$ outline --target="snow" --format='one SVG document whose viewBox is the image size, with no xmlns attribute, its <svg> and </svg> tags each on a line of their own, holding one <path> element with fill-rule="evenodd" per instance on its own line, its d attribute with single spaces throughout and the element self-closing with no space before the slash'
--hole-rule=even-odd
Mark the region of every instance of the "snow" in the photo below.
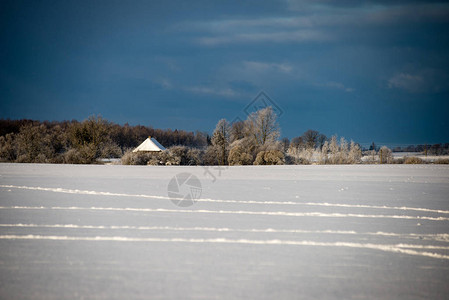
<svg viewBox="0 0 449 300">
<path fill-rule="evenodd" d="M 280 298 L 361 299 L 445 299 L 449 291 L 449 174 L 449 165 L 254 166 L 238 167 L 183 167 L 94 165 L 0 164 L 0 298 L 82 298 L 129 299 L 152 298 L 185 299 L 207 298 L 230 299 L 240 298 L 263 299 Z M 175 205 L 180 199 L 170 199 L 167 189 L 172 178 L 181 173 L 188 173 L 198 178 L 201 184 L 201 196 L 192 206 L 182 207 Z M 180 188 L 180 193 L 189 193 L 190 188 Z"/>
</svg>

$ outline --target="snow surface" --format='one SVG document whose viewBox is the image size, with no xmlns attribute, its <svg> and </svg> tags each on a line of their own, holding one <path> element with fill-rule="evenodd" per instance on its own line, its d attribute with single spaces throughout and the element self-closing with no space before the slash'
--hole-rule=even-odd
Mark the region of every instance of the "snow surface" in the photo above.
<svg viewBox="0 0 449 300">
<path fill-rule="evenodd" d="M 449 289 L 449 165 L 388 165 L 229 167 L 174 167 L 75 165 L 0 164 L 0 299 L 60 299 L 65 298 L 88 299 L 146 299 L 150 298 L 179 299 L 416 299 L 447 299 Z M 180 173 L 194 174 L 201 182 L 200 196 L 192 206 L 179 207 L 168 196 L 169 182 Z M 180 189 L 179 193 L 188 193 L 189 189 Z"/>
</svg>

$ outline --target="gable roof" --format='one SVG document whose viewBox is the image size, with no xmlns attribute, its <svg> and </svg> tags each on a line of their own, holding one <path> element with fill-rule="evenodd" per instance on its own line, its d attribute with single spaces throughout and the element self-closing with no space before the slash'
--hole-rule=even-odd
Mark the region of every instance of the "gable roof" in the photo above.
<svg viewBox="0 0 449 300">
<path fill-rule="evenodd" d="M 149 137 L 135 149 L 131 152 L 157 152 L 162 151 L 167 149 L 161 145 L 155 138 Z"/>
</svg>

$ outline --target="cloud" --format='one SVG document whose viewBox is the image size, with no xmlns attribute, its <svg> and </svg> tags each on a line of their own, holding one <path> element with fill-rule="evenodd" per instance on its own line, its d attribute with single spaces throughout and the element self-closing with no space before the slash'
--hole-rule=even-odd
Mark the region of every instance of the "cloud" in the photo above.
<svg viewBox="0 0 449 300">
<path fill-rule="evenodd" d="M 353 0 L 341 0 L 337 1 L 327 0 L 316 0 L 312 1 L 300 0 L 285 0 L 286 5 L 288 10 L 310 15 L 314 17 L 321 18 L 327 16 L 328 21 L 335 20 L 339 22 L 352 22 L 356 21 L 360 24 L 375 23 L 395 23 L 423 21 L 426 22 L 448 22 L 449 10 L 449 4 L 442 1 L 402 1 L 380 0 L 365 1 Z M 344 20 L 339 17 L 345 16 Z"/>
<path fill-rule="evenodd" d="M 212 87 L 196 86 L 193 86 L 189 87 L 185 87 L 184 90 L 192 93 L 199 94 L 211 95 L 215 96 L 228 97 L 235 97 L 239 96 L 239 93 L 234 90 L 230 88 L 220 88 Z"/>
<path fill-rule="evenodd" d="M 255 93 L 262 88 L 266 88 L 273 84 L 284 84 L 288 79 L 296 76 L 294 66 L 286 62 L 279 63 L 275 62 L 253 61 L 242 61 L 237 63 L 225 65 L 216 70 L 212 84 L 206 86 L 202 85 L 197 85 L 185 87 L 184 90 L 193 93 L 231 98 L 250 97 Z"/>
<path fill-rule="evenodd" d="M 285 63 L 271 63 L 255 61 L 244 61 L 243 64 L 243 68 L 250 71 L 258 72 L 277 71 L 285 73 L 289 73 L 292 71 L 293 67 L 292 65 Z"/>
<path fill-rule="evenodd" d="M 301 72 L 292 64 L 288 62 L 259 61 L 255 60 L 245 60 L 224 65 L 216 70 L 215 76 L 218 82 L 225 83 L 229 86 L 232 86 L 232 82 L 245 82 L 245 87 L 242 89 L 235 88 L 234 90 L 240 91 L 242 95 L 248 92 L 254 93 L 261 89 L 268 89 L 274 86 L 283 86 L 296 80 L 301 76 Z"/>
<path fill-rule="evenodd" d="M 156 57 L 154 61 L 159 62 L 163 64 L 168 70 L 177 72 L 178 71 L 182 70 L 181 69 L 175 59 L 168 57 Z"/>
<path fill-rule="evenodd" d="M 409 92 L 417 92 L 422 89 L 423 85 L 425 84 L 424 80 L 422 76 L 414 75 L 407 73 L 399 73 L 390 78 L 388 82 L 388 87 L 391 88 L 396 88 L 405 90 Z"/>
<path fill-rule="evenodd" d="M 173 84 L 172 83 L 169 79 L 165 78 L 157 78 L 152 80 L 153 82 L 164 89 L 171 89 L 173 88 Z"/>
<path fill-rule="evenodd" d="M 413 4 L 407 4 L 391 6 L 385 6 L 380 9 L 372 9 L 367 11 L 366 18 L 366 22 L 378 24 L 389 24 L 413 22 L 442 22 L 447 23 L 449 20 L 449 4 L 431 3 L 415 3 Z"/>
<path fill-rule="evenodd" d="M 323 83 L 319 83 L 313 84 L 311 85 L 318 87 L 322 87 L 331 89 L 335 89 L 344 91 L 350 93 L 350 92 L 354 92 L 356 90 L 353 88 L 347 87 L 343 84 L 339 82 L 330 81 L 330 82 Z"/>
<path fill-rule="evenodd" d="M 352 92 L 356 89 L 347 87 L 341 83 L 337 82 L 328 82 L 323 85 L 323 86 L 331 88 L 336 89 L 342 90 L 348 92 Z"/>
<path fill-rule="evenodd" d="M 388 80 L 388 87 L 391 89 L 398 89 L 403 90 L 410 93 L 437 93 L 449 90 L 448 79 L 448 74 L 444 71 L 432 69 L 425 69 L 423 70 L 419 70 L 412 72 L 401 72 L 394 75 Z"/>
<path fill-rule="evenodd" d="M 229 44 L 274 43 L 283 43 L 330 42 L 335 41 L 345 36 L 353 36 L 355 26 L 359 28 L 366 26 L 378 26 L 422 22 L 449 22 L 449 4 L 443 3 L 397 3 L 393 4 L 383 1 L 371 1 L 367 2 L 351 1 L 287 1 L 287 7 L 291 10 L 296 12 L 297 16 L 281 16 L 238 18 L 227 18 L 216 20 L 187 22 L 174 25 L 173 29 L 180 31 L 188 31 L 194 42 L 204 46 L 219 46 Z M 335 30 L 340 27 L 350 29 L 341 31 Z"/>
<path fill-rule="evenodd" d="M 199 44 L 207 46 L 214 46 L 226 44 L 233 44 L 238 43 L 243 44 L 265 42 L 277 43 L 296 42 L 312 42 L 327 41 L 332 39 L 331 36 L 317 30 L 297 30 L 295 31 L 287 31 L 265 32 L 254 32 L 221 34 L 214 36 L 201 37 L 196 39 Z"/>
</svg>

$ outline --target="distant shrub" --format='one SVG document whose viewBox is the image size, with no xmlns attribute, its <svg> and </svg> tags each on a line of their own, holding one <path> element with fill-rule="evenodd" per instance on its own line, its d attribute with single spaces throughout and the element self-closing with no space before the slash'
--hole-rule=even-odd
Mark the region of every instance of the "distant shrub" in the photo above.
<svg viewBox="0 0 449 300">
<path fill-rule="evenodd" d="M 4 136 L 0 136 L 0 161 L 12 161 L 16 160 L 17 157 L 16 150 L 17 147 L 15 141 L 15 136 L 12 132 L 11 134 L 7 134 Z"/>
<path fill-rule="evenodd" d="M 187 153 L 188 151 L 188 147 L 184 146 L 173 146 L 168 149 L 168 153 L 163 153 L 168 155 L 169 156 L 165 156 L 167 161 L 165 162 L 171 162 L 168 164 L 173 165 L 188 165 L 187 161 L 188 161 Z"/>
<path fill-rule="evenodd" d="M 285 155 L 285 164 L 288 165 L 293 165 L 297 162 L 295 162 L 295 158 L 290 155 L 287 152 Z"/>
<path fill-rule="evenodd" d="M 440 158 L 438 159 L 433 163 L 438 164 L 449 164 L 449 159 L 445 158 Z"/>
<path fill-rule="evenodd" d="M 95 162 L 96 158 L 97 149 L 91 145 L 86 145 L 76 149 L 73 148 L 64 153 L 63 158 L 64 163 L 73 164 L 90 164 Z"/>
<path fill-rule="evenodd" d="M 205 151 L 203 157 L 203 163 L 206 165 L 218 165 L 218 163 L 219 163 L 217 158 L 218 156 L 217 152 L 216 147 L 212 146 L 208 146 Z"/>
<path fill-rule="evenodd" d="M 125 153 L 121 158 L 121 163 L 124 165 L 202 165 L 202 160 L 203 152 L 199 149 L 193 149 L 183 146 L 174 146 L 165 151 L 157 152 L 138 152 L 134 153 L 130 150 Z"/>
<path fill-rule="evenodd" d="M 35 163 L 48 163 L 49 161 L 44 154 L 41 153 L 37 155 L 34 160 Z"/>
<path fill-rule="evenodd" d="M 174 165 L 196 165 L 201 164 L 201 152 L 197 149 L 195 149 L 195 150 L 185 146 L 174 146 L 170 148 L 169 147 L 168 151 L 169 156 L 167 157 L 169 164 Z"/>
<path fill-rule="evenodd" d="M 405 160 L 405 158 L 396 158 L 398 159 L 393 159 L 392 163 L 395 164 L 404 164 Z"/>
<path fill-rule="evenodd" d="M 86 163 L 84 159 L 81 156 L 78 150 L 76 149 L 69 149 L 64 155 L 64 163 L 71 164 L 81 164 Z"/>
<path fill-rule="evenodd" d="M 121 159 L 121 163 L 124 165 L 147 165 L 152 158 L 153 158 L 154 154 L 150 152 L 139 152 L 133 153 L 131 149 L 123 155 Z"/>
<path fill-rule="evenodd" d="M 50 163 L 61 164 L 65 163 L 64 158 L 64 154 L 60 153 L 62 154 L 57 155 L 50 159 L 47 158 L 47 162 Z"/>
<path fill-rule="evenodd" d="M 187 153 L 187 161 L 188 165 L 203 165 L 203 159 L 204 151 L 201 150 L 196 148 L 189 148 L 188 152 Z"/>
<path fill-rule="evenodd" d="M 301 165 L 309 165 L 312 160 L 313 155 L 314 153 L 314 149 L 312 148 L 307 149 L 305 148 L 300 148 L 290 147 L 287 152 L 287 158 L 284 160 L 289 163 Z"/>
<path fill-rule="evenodd" d="M 298 158 L 294 158 L 294 163 L 292 164 L 301 165 L 310 165 L 311 163 L 311 161 L 306 158 L 300 157 L 296 157 Z"/>
<path fill-rule="evenodd" d="M 124 154 L 121 158 L 120 162 L 122 163 L 120 164 L 127 165 L 131 165 L 132 159 L 132 150 L 129 150 L 124 153 Z"/>
<path fill-rule="evenodd" d="M 365 157 L 364 164 L 375 164 L 377 161 L 377 152 L 374 150 L 369 150 L 364 153 Z"/>
<path fill-rule="evenodd" d="M 228 159 L 229 165 L 248 165 L 252 164 L 253 158 L 251 154 L 247 153 L 245 148 L 241 145 L 237 145 L 232 148 L 229 153 Z"/>
<path fill-rule="evenodd" d="M 266 151 L 261 151 L 258 153 L 254 162 L 254 165 L 283 165 L 285 162 L 284 154 L 281 151 L 277 150 L 270 150 Z"/>
<path fill-rule="evenodd" d="M 422 164 L 423 162 L 423 160 L 422 159 L 418 157 L 413 157 L 414 156 L 410 157 L 406 157 L 404 163 L 407 164 Z"/>
<path fill-rule="evenodd" d="M 100 157 L 105 158 L 118 158 L 122 156 L 123 154 L 122 150 L 121 149 L 117 144 L 110 142 L 104 145 L 101 150 L 101 154 Z"/>
</svg>

